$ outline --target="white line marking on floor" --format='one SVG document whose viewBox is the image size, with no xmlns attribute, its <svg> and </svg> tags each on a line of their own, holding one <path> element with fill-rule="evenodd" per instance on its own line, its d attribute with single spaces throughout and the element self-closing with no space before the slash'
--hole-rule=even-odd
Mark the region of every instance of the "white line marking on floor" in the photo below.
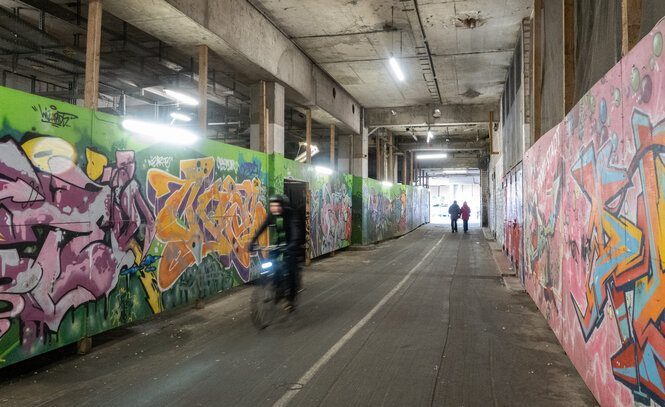
<svg viewBox="0 0 665 407">
<path fill-rule="evenodd" d="M 341 338 L 296 382 L 303 387 L 296 389 L 290 389 L 278 400 L 273 405 L 273 407 L 285 407 L 297 394 L 301 389 L 305 387 L 324 365 L 328 363 L 343 346 L 361 329 L 366 325 L 369 321 L 390 299 L 405 283 L 412 275 L 426 260 L 444 239 L 445 234 L 407 274 L 393 289 L 389 292 L 357 323 Z"/>
</svg>

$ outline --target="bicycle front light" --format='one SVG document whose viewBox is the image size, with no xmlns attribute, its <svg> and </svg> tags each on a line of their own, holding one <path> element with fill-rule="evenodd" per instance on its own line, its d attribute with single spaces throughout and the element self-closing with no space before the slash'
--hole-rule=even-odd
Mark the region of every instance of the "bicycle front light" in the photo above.
<svg viewBox="0 0 665 407">
<path fill-rule="evenodd" d="M 262 263 L 261 268 L 265 270 L 270 268 L 274 265 L 273 264 L 272 262 L 264 262 L 266 263 Z"/>
</svg>

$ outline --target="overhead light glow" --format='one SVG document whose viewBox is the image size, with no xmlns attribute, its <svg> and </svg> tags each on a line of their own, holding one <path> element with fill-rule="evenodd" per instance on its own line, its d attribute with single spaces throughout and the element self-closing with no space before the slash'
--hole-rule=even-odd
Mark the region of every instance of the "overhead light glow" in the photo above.
<svg viewBox="0 0 665 407">
<path fill-rule="evenodd" d="M 405 78 L 397 61 L 394 57 L 391 57 L 389 61 L 394 73 L 396 77 L 399 81 L 403 81 L 406 79 Z"/>
<path fill-rule="evenodd" d="M 261 264 L 263 265 L 261 265 L 263 269 L 267 269 L 271 267 L 272 267 L 273 263 L 269 261 L 267 262 Z"/>
<path fill-rule="evenodd" d="M 331 175 L 333 172 L 333 170 L 329 168 L 320 166 L 316 166 L 315 168 L 316 172 L 322 175 Z"/>
<path fill-rule="evenodd" d="M 183 104 L 194 106 L 195 106 L 199 105 L 199 101 L 196 99 L 186 94 L 175 91 L 168 89 L 164 89 L 165 94 L 177 101 Z"/>
<path fill-rule="evenodd" d="M 306 161 L 307 150 L 305 148 L 305 151 L 298 155 L 295 159 L 295 161 L 300 162 L 302 162 L 301 163 Z M 311 145 L 311 150 L 310 148 L 311 153 L 311 157 L 312 157 L 318 153 L 319 151 L 318 147 L 315 145 Z M 307 146 L 307 144 L 306 143 L 302 143 L 299 145 L 304 146 L 302 145 Z"/>
<path fill-rule="evenodd" d="M 191 131 L 177 127 L 169 126 L 162 124 L 129 119 L 123 121 L 122 125 L 124 129 L 135 134 L 148 138 L 156 142 L 162 142 L 170 144 L 188 145 L 192 144 L 198 140 L 198 137 Z"/>
<path fill-rule="evenodd" d="M 433 137 L 433 134 L 431 130 L 428 130 L 427 135 L 427 140 L 428 144 L 429 142 Z"/>
<path fill-rule="evenodd" d="M 181 113 L 176 112 L 172 112 L 170 115 L 173 119 L 182 121 L 187 122 L 191 121 L 191 117 Z"/>
<path fill-rule="evenodd" d="M 448 154 L 442 153 L 439 154 L 429 154 L 417 155 L 416 159 L 439 159 L 446 158 Z"/>
<path fill-rule="evenodd" d="M 383 181 L 382 184 L 383 186 L 388 187 L 392 187 L 393 185 L 392 183 L 387 181 Z"/>
</svg>

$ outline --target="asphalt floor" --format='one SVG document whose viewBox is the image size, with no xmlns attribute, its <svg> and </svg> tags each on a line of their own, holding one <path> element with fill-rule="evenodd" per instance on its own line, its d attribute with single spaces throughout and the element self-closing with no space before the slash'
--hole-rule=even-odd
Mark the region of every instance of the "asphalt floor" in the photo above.
<svg viewBox="0 0 665 407">
<path fill-rule="evenodd" d="M 346 250 L 305 267 L 298 309 L 292 313 L 281 313 L 271 326 L 259 331 L 249 319 L 250 286 L 236 289 L 208 301 L 202 310 L 187 306 L 93 337 L 93 350 L 85 356 L 75 355 L 71 346 L 4 368 L 0 370 L 0 406 L 435 406 L 594 406 L 594 399 L 528 294 L 506 289 L 481 228 L 472 228 L 469 233 L 450 234 L 448 226 L 426 225 L 402 237 L 362 250 Z"/>
</svg>

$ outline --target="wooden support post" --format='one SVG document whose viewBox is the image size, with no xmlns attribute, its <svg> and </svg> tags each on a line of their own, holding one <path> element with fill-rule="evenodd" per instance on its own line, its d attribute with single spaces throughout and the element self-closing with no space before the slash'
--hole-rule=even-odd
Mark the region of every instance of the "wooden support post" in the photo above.
<svg viewBox="0 0 665 407">
<path fill-rule="evenodd" d="M 267 152 L 268 121 L 267 108 L 267 84 L 265 81 L 261 81 L 259 86 L 260 88 L 260 111 L 258 115 L 259 121 L 259 151 L 265 153 Z"/>
<path fill-rule="evenodd" d="M 403 156 L 402 157 L 402 162 L 403 166 L 402 173 L 402 183 L 407 186 L 407 152 L 404 152 Z"/>
<path fill-rule="evenodd" d="M 199 102 L 199 107 L 198 114 L 200 131 L 203 137 L 207 137 L 207 98 L 208 76 L 208 45 L 199 45 L 199 74 L 198 78 Z"/>
<path fill-rule="evenodd" d="M 636 45 L 639 40 L 642 11 L 642 0 L 622 0 L 622 56 L 626 56 L 632 48 Z"/>
<path fill-rule="evenodd" d="M 380 145 L 381 141 L 377 131 L 376 137 L 375 135 L 376 143 L 376 178 L 377 180 L 381 180 L 381 150 Z"/>
<path fill-rule="evenodd" d="M 84 107 L 93 110 L 97 110 L 98 106 L 98 97 L 101 41 L 102 21 L 102 0 L 90 0 L 88 6 L 88 21 L 87 30 L 86 53 L 85 83 L 84 100 Z"/>
<path fill-rule="evenodd" d="M 392 183 L 396 182 L 395 181 L 394 176 L 394 163 L 393 136 L 392 132 L 390 132 L 389 143 L 389 163 L 388 167 L 390 172 L 388 177 L 387 180 Z"/>
<path fill-rule="evenodd" d="M 335 171 L 335 125 L 331 123 L 330 128 L 330 168 Z"/>
<path fill-rule="evenodd" d="M 412 150 L 410 153 L 410 163 L 409 180 L 409 184 L 412 185 L 413 185 L 414 179 L 414 153 Z"/>
<path fill-rule="evenodd" d="M 575 87 L 575 0 L 562 0 L 563 29 L 563 115 L 564 119 L 567 114 L 574 107 Z"/>
<path fill-rule="evenodd" d="M 532 65 L 532 90 L 533 104 L 532 113 L 533 123 L 532 127 L 533 131 L 533 141 L 536 142 L 541 136 L 541 126 L 542 78 L 542 56 L 543 34 L 543 0 L 534 0 L 534 18 L 532 30 L 533 37 L 532 42 L 533 51 L 532 54 L 533 58 Z"/>
<path fill-rule="evenodd" d="M 311 109 L 307 108 L 309 109 L 306 109 L 306 142 L 307 146 L 306 155 L 306 162 L 307 164 L 311 164 L 311 153 L 312 149 L 311 132 Z"/>
</svg>

